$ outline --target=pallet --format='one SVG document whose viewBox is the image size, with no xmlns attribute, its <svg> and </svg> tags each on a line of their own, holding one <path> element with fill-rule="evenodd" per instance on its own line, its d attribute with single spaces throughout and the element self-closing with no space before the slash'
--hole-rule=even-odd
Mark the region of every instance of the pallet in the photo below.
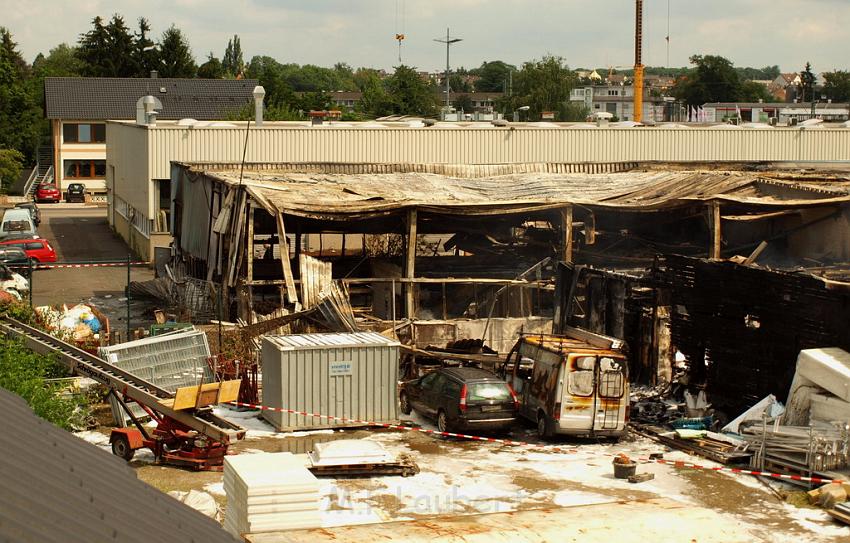
<svg viewBox="0 0 850 543">
<path fill-rule="evenodd" d="M 398 457 L 397 462 L 390 463 L 354 464 L 327 465 L 325 466 L 308 466 L 307 469 L 317 476 L 350 477 L 393 476 L 398 476 L 407 477 L 416 475 L 420 471 L 418 466 L 409 455 L 403 454 Z"/>
<path fill-rule="evenodd" d="M 697 455 L 725 465 L 733 463 L 739 463 L 749 461 L 753 454 L 749 451 L 735 451 L 733 446 L 727 443 L 709 438 L 705 438 L 690 440 L 672 438 L 660 435 L 657 427 L 633 424 L 631 428 L 635 432 L 672 448 Z"/>
</svg>

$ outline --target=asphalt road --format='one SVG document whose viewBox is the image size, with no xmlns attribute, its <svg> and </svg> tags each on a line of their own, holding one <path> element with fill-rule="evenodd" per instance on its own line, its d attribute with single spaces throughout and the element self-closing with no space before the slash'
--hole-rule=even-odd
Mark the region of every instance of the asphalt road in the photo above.
<svg viewBox="0 0 850 543">
<path fill-rule="evenodd" d="M 105 208 L 86 206 L 55 206 L 45 204 L 40 206 L 42 221 L 38 229 L 40 235 L 48 240 L 57 252 L 58 263 L 66 262 L 125 260 L 129 252 L 128 246 L 109 228 Z M 83 303 L 94 305 L 109 317 L 113 329 L 120 325 L 122 331 L 126 326 L 126 302 L 124 294 L 127 283 L 127 268 L 123 266 L 114 268 L 87 268 L 45 269 L 35 271 L 33 281 L 33 302 L 34 306 Z M 149 301 L 131 301 L 131 323 L 133 328 L 149 325 L 152 321 Z M 139 266 L 131 268 L 131 280 L 136 281 L 148 280 L 154 277 L 153 270 Z"/>
</svg>

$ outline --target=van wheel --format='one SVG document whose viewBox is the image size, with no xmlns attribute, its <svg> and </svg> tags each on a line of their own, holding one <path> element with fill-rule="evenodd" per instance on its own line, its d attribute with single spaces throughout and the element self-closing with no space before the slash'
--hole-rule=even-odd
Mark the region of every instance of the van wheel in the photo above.
<svg viewBox="0 0 850 543">
<path fill-rule="evenodd" d="M 408 397 L 406 393 L 402 392 L 400 395 L 400 400 L 399 400 L 401 412 L 406 415 L 410 415 L 412 410 L 410 405 Z"/>
<path fill-rule="evenodd" d="M 549 432 L 546 415 L 542 413 L 538 413 L 537 429 L 537 433 L 538 437 L 543 438 L 550 438 L 551 434 L 550 430 Z"/>
<path fill-rule="evenodd" d="M 448 432 L 450 431 L 446 413 L 442 410 L 439 410 L 437 418 L 437 427 L 440 432 Z"/>
</svg>

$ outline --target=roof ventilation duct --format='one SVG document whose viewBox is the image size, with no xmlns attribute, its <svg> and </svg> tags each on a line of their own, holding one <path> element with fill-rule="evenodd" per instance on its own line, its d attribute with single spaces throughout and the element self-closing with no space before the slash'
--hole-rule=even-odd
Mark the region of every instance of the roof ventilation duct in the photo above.
<svg viewBox="0 0 850 543">
<path fill-rule="evenodd" d="M 158 110 L 162 110 L 162 103 L 155 97 L 149 95 L 139 98 L 136 105 L 136 124 L 141 125 L 145 125 L 156 126 L 156 118 L 158 114 Z"/>
</svg>

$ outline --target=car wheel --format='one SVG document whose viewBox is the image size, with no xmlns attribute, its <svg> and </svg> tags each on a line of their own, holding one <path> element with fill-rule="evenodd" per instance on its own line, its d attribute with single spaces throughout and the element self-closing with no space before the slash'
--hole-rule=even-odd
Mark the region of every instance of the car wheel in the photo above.
<svg viewBox="0 0 850 543">
<path fill-rule="evenodd" d="M 407 394 L 403 392 L 400 395 L 400 409 L 403 414 L 407 415 L 411 414 L 412 411 Z"/>
<path fill-rule="evenodd" d="M 439 410 L 437 418 L 437 427 L 440 432 L 450 432 L 450 429 L 448 421 L 447 416 L 444 410 Z"/>
<path fill-rule="evenodd" d="M 537 429 L 537 433 L 538 437 L 542 438 L 546 438 L 550 437 L 551 433 L 549 431 L 548 426 L 547 419 L 544 413 L 538 413 Z"/>
</svg>

